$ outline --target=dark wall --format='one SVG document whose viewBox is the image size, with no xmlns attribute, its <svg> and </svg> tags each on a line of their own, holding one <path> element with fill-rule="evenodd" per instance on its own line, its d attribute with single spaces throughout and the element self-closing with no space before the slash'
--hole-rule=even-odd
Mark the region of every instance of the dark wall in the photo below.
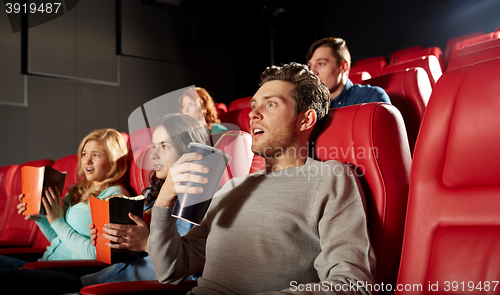
<svg viewBox="0 0 500 295">
<path fill-rule="evenodd" d="M 100 128 L 112 128 L 128 133 L 128 116 L 141 105 L 163 94 L 192 85 L 204 87 L 211 92 L 216 100 L 229 102 L 236 97 L 234 67 L 234 9 L 231 1 L 224 1 L 224 6 L 217 1 L 182 1 L 180 6 L 159 5 L 152 1 L 130 0 L 119 1 L 109 0 L 84 0 L 61 17 L 41 25 L 15 33 L 11 29 L 8 17 L 2 5 L 0 15 L 0 166 L 15 164 L 42 158 L 57 159 L 76 152 L 80 140 L 92 130 Z M 28 17 L 26 27 L 33 20 Z M 227 73 L 222 79 L 219 73 Z"/>
<path fill-rule="evenodd" d="M 500 1 L 494 0 L 410 0 L 400 1 L 396 0 L 376 1 L 337 1 L 321 0 L 322 37 L 337 36 L 345 39 L 351 53 L 353 61 L 368 57 L 381 56 L 389 57 L 392 52 L 409 47 L 419 45 L 426 47 L 439 46 L 444 52 L 448 39 L 476 31 L 493 32 L 500 24 Z"/>
</svg>

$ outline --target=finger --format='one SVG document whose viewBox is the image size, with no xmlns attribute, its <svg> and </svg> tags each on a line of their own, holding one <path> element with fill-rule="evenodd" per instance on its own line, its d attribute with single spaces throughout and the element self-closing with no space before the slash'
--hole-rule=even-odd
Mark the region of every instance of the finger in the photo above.
<svg viewBox="0 0 500 295">
<path fill-rule="evenodd" d="M 47 211 L 51 211 L 51 207 L 46 197 L 42 197 L 41 199 L 42 203 L 44 206 L 46 210 Z"/>
<path fill-rule="evenodd" d="M 90 230 L 95 229 L 95 226 L 92 222 L 90 225 L 89 223 L 89 228 Z"/>
<path fill-rule="evenodd" d="M 175 183 L 185 182 L 189 182 L 201 184 L 204 184 L 208 182 L 208 178 L 206 176 L 198 175 L 190 173 L 183 173 L 185 174 L 173 175 L 172 177 L 172 181 Z"/>
<path fill-rule="evenodd" d="M 116 230 L 108 227 L 103 227 L 104 234 L 106 234 L 117 237 L 121 237 L 125 235 L 125 232 L 120 230 Z"/>
<path fill-rule="evenodd" d="M 59 187 L 54 187 L 54 192 L 58 200 L 60 198 L 61 194 L 58 188 Z"/>
<path fill-rule="evenodd" d="M 173 166 L 179 165 L 190 161 L 199 160 L 203 158 L 203 155 L 202 155 L 198 153 L 193 152 L 189 153 L 186 153 L 181 156 L 176 162 Z"/>
<path fill-rule="evenodd" d="M 22 215 L 22 214 L 26 209 L 26 207 L 25 206 L 19 207 L 18 205 L 18 214 Z"/>
<path fill-rule="evenodd" d="M 177 184 L 179 185 L 175 185 L 175 189 L 177 194 L 183 193 L 188 194 L 200 194 L 203 192 L 203 188 L 201 187 L 193 187 Z"/>
<path fill-rule="evenodd" d="M 53 203 L 53 199 L 51 195 L 49 190 L 47 188 L 45 191 L 45 195 L 46 196 L 42 197 L 42 201 L 43 200 L 45 199 L 47 203 L 48 203 L 51 207 Z"/>
<path fill-rule="evenodd" d="M 26 203 L 20 203 L 15 207 L 18 209 L 25 208 L 26 207 Z"/>
<path fill-rule="evenodd" d="M 57 197 L 52 187 L 49 187 L 48 189 L 49 195 L 48 193 L 49 199 L 50 202 L 51 200 L 51 203 L 55 203 L 55 202 L 57 199 Z"/>
<path fill-rule="evenodd" d="M 138 216 L 131 213 L 129 213 L 129 218 L 133 221 L 139 226 L 146 226 L 146 223 Z"/>
<path fill-rule="evenodd" d="M 194 163 L 187 162 L 180 165 L 173 167 L 170 172 L 172 173 L 172 175 L 185 173 L 188 172 L 196 172 L 205 174 L 209 172 L 209 168 L 203 165 Z"/>
<path fill-rule="evenodd" d="M 128 246 L 125 244 L 120 243 L 116 244 L 110 243 L 106 243 L 106 246 L 110 247 L 108 248 L 117 249 L 128 249 Z"/>
<path fill-rule="evenodd" d="M 23 194 L 20 194 L 18 197 L 19 201 L 22 202 L 22 198 L 26 195 Z"/>
<path fill-rule="evenodd" d="M 106 223 L 104 226 L 105 229 L 114 230 L 118 231 L 123 232 L 129 231 L 131 228 L 137 226 L 135 225 L 118 224 L 110 223 Z"/>
</svg>

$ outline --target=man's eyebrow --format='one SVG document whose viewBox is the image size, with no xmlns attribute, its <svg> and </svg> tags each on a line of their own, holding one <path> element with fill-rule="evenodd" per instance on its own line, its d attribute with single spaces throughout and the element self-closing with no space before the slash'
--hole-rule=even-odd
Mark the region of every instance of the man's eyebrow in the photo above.
<svg viewBox="0 0 500 295">
<path fill-rule="evenodd" d="M 277 94 L 270 94 L 272 95 L 267 95 L 262 98 L 264 100 L 268 100 L 272 98 L 275 98 L 283 101 L 285 100 L 281 95 Z M 257 102 L 256 101 L 256 99 L 254 98 L 252 98 L 250 102 L 251 103 Z"/>
</svg>

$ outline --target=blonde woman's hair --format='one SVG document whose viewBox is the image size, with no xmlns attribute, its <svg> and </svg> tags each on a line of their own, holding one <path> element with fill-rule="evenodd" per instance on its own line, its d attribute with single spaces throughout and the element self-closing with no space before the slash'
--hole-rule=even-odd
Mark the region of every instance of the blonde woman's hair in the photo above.
<svg viewBox="0 0 500 295">
<path fill-rule="evenodd" d="M 114 129 L 100 129 L 90 132 L 81 142 L 78 149 L 78 178 L 80 182 L 69 190 L 72 205 L 82 202 L 87 202 L 90 196 L 96 197 L 107 188 L 116 185 L 122 185 L 128 169 L 128 152 L 126 144 L 120 133 Z M 84 170 L 81 164 L 82 152 L 87 142 L 93 140 L 94 140 L 103 144 L 105 147 L 111 167 L 104 180 L 98 186 L 95 182 L 89 181 L 85 178 Z"/>
</svg>

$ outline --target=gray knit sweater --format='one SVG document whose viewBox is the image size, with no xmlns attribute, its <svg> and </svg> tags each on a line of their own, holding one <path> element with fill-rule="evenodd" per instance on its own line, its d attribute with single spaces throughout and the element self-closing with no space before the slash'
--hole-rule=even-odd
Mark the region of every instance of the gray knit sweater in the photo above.
<svg viewBox="0 0 500 295">
<path fill-rule="evenodd" d="M 336 161 L 321 162 L 308 158 L 304 166 L 289 168 L 267 174 L 262 171 L 230 181 L 216 194 L 205 217 L 200 226 L 196 226 L 182 238 L 177 233 L 172 209 L 153 207 L 148 248 L 158 280 L 162 283 L 179 283 L 199 269 L 204 268 L 203 274 L 198 283 L 198 287 L 192 290 L 192 294 L 249 294 L 279 291 L 294 294 L 366 294 L 365 290 L 353 287 L 360 282 L 374 283 L 372 274 L 375 266 L 375 258 L 369 240 L 363 195 L 358 181 L 348 166 Z"/>
</svg>

